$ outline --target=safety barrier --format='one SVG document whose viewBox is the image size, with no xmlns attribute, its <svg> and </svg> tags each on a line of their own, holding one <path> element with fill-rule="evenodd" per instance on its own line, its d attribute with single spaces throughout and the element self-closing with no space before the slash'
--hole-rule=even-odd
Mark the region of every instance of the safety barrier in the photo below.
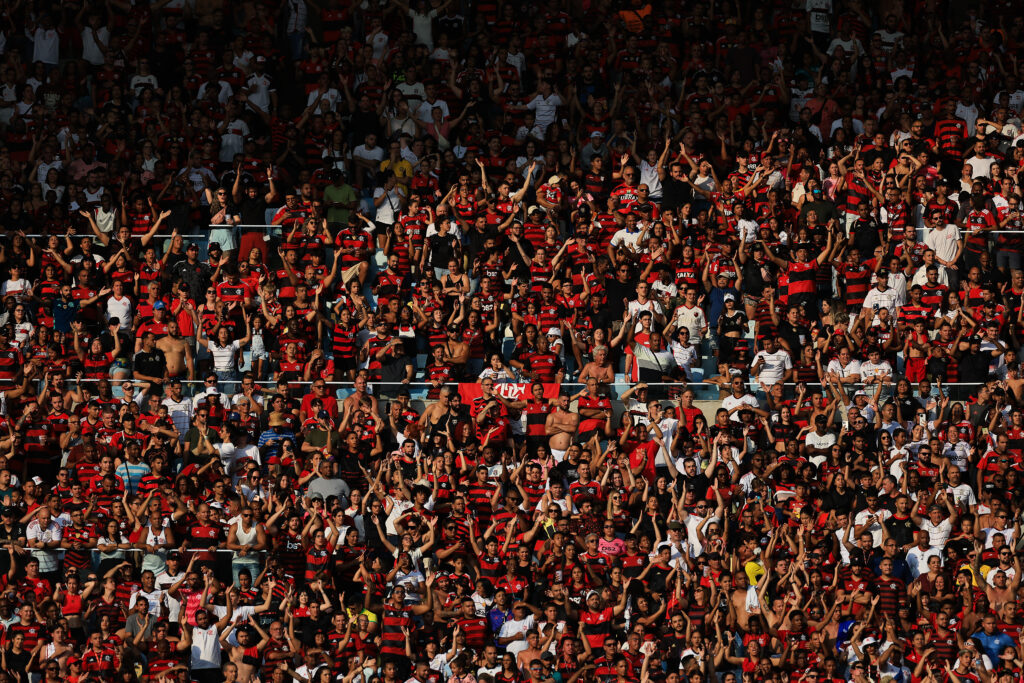
<svg viewBox="0 0 1024 683">
<path fill-rule="evenodd" d="M 688 389 L 693 390 L 697 401 L 718 401 L 718 385 L 700 382 L 685 383 L 647 383 L 649 394 L 652 398 L 664 398 L 670 395 L 677 395 Z M 403 390 L 408 391 L 412 400 L 427 400 L 427 393 L 434 388 L 434 384 L 422 382 L 369 382 L 371 392 L 386 397 L 393 397 Z M 964 400 L 975 393 L 982 383 L 953 382 L 940 385 L 944 394 L 955 400 Z M 602 384 L 602 391 L 615 400 L 638 384 L 622 381 Z M 355 391 L 353 382 L 328 382 L 327 387 L 341 400 Z M 184 388 L 183 395 L 193 397 L 206 387 L 204 380 L 181 380 Z M 855 391 L 864 390 L 870 400 L 876 395 L 876 385 L 858 384 L 845 385 L 846 394 L 852 399 Z M 783 384 L 787 396 L 792 396 L 800 385 L 807 387 L 808 391 L 822 390 L 824 385 L 817 383 L 802 383 L 788 382 Z M 108 380 L 116 398 L 122 396 L 121 386 L 128 381 L 137 387 L 143 382 L 127 378 L 122 380 Z M 571 396 L 585 388 L 585 382 L 568 381 L 561 384 L 561 389 Z M 240 394 L 240 383 L 235 381 L 219 383 L 225 394 Z M 271 394 L 275 393 L 275 383 L 266 381 L 256 381 L 263 393 Z M 288 381 L 289 386 L 302 388 L 301 394 L 308 393 L 312 381 Z M 882 399 L 890 398 L 894 392 L 894 383 L 882 388 Z M 762 397 L 764 391 L 753 381 L 748 384 L 747 389 Z M 932 382 L 930 398 L 939 398 L 938 386 Z M 82 378 L 81 383 L 95 384 L 101 380 Z M 528 384 L 529 379 L 521 382 L 498 383 L 519 385 Z M 65 380 L 65 389 L 74 384 L 76 380 Z M 449 382 L 448 386 L 457 388 L 458 382 Z M 912 385 L 913 392 L 917 394 L 917 387 Z"/>
</svg>

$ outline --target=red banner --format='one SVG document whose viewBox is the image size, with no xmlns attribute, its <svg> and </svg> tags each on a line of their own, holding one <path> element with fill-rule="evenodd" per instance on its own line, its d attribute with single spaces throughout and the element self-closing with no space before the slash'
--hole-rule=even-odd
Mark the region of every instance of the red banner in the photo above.
<svg viewBox="0 0 1024 683">
<path fill-rule="evenodd" d="M 495 393 L 499 394 L 506 399 L 514 401 L 532 398 L 531 383 L 495 383 L 494 387 Z M 471 405 L 473 400 L 482 395 L 481 385 L 477 383 L 459 383 L 459 392 L 462 402 L 467 405 Z M 543 396 L 548 399 L 557 397 L 561 386 L 556 383 L 545 383 Z"/>
</svg>

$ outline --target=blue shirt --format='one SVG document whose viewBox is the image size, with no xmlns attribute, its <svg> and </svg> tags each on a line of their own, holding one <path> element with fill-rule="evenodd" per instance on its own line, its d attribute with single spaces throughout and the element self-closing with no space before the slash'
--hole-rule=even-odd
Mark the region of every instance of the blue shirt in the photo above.
<svg viewBox="0 0 1024 683">
<path fill-rule="evenodd" d="M 56 299 L 53 304 L 54 330 L 65 333 L 72 333 L 71 323 L 77 314 L 80 308 L 80 303 L 76 300 L 65 301 L 62 299 Z"/>
<path fill-rule="evenodd" d="M 493 607 L 487 612 L 487 617 L 492 633 L 497 634 L 500 632 L 501 628 L 506 621 L 511 618 L 512 614 L 511 610 L 503 611 L 497 607 Z"/>
<path fill-rule="evenodd" d="M 1002 632 L 998 631 L 991 635 L 987 635 L 982 629 L 971 637 L 978 639 L 982 646 L 985 653 L 994 661 L 998 660 L 999 655 L 1007 646 L 1014 647 L 1014 642 L 1009 636 Z"/>
<path fill-rule="evenodd" d="M 294 444 L 295 440 L 295 434 L 289 430 L 285 429 L 278 431 L 273 427 L 261 433 L 257 444 L 260 449 L 263 456 L 263 461 L 266 462 L 266 459 L 273 456 L 280 456 L 281 450 L 281 444 L 286 440 L 291 440 Z M 272 444 L 268 445 L 268 441 L 277 440 Z"/>
</svg>

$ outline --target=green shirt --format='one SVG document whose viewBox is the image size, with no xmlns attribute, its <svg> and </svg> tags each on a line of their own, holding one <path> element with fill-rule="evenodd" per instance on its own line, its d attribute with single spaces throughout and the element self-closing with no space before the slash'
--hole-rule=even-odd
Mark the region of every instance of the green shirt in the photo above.
<svg viewBox="0 0 1024 683">
<path fill-rule="evenodd" d="M 327 186 L 324 191 L 324 198 L 327 203 L 339 202 L 345 204 L 358 201 L 358 197 L 354 189 L 349 184 L 345 184 L 340 187 L 332 184 Z M 333 223 L 339 223 L 347 226 L 351 212 L 349 208 L 331 207 L 327 211 L 327 221 Z"/>
</svg>

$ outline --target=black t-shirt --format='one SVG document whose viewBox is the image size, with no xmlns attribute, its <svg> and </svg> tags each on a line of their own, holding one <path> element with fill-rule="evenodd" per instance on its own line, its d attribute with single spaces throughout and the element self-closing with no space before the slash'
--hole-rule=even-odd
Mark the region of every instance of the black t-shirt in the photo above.
<svg viewBox="0 0 1024 683">
<path fill-rule="evenodd" d="M 448 263 L 454 256 L 457 242 L 456 238 L 450 234 L 444 236 L 436 234 L 429 237 L 428 244 L 430 264 L 435 267 L 442 268 L 447 268 Z"/>
<path fill-rule="evenodd" d="M 989 374 L 989 369 L 992 358 L 991 353 L 986 351 L 981 351 L 974 353 L 968 351 L 960 358 L 958 368 L 959 378 L 961 382 L 968 383 L 981 383 L 987 381 Z"/>
<path fill-rule="evenodd" d="M 232 209 L 237 211 L 243 225 L 263 225 L 266 221 L 266 216 L 267 204 L 262 197 L 250 198 L 245 196 L 237 207 L 232 207 Z"/>
<path fill-rule="evenodd" d="M 133 367 L 142 374 L 154 377 L 162 377 L 166 369 L 166 360 L 164 352 L 155 347 L 152 351 L 141 351 L 136 354 L 134 358 Z"/>
<path fill-rule="evenodd" d="M 662 182 L 663 193 L 662 202 L 662 211 L 677 209 L 692 201 L 693 197 L 692 189 L 685 182 L 677 180 L 668 175 Z"/>
<path fill-rule="evenodd" d="M 909 514 L 904 518 L 900 518 L 894 515 L 885 520 L 884 524 L 889 534 L 896 542 L 901 547 L 913 542 L 916 533 L 919 529 Z"/>
<path fill-rule="evenodd" d="M 794 326 L 784 319 L 778 326 L 778 334 L 789 345 L 791 355 L 797 353 L 800 349 L 809 339 L 810 334 L 808 329 L 805 326 L 799 325 Z"/>
<path fill-rule="evenodd" d="M 695 499 L 702 500 L 706 498 L 707 492 L 710 485 L 710 480 L 702 471 L 698 471 L 694 476 L 688 477 L 681 473 L 676 479 L 677 491 L 680 493 L 686 489 L 693 490 Z"/>
<path fill-rule="evenodd" d="M 607 300 L 605 308 L 610 319 L 612 320 L 621 319 L 627 304 L 623 301 L 633 300 L 636 296 L 636 281 L 631 278 L 624 283 L 614 278 L 606 280 L 605 284 Z"/>
<path fill-rule="evenodd" d="M 305 645 L 310 646 L 314 644 L 315 634 L 320 631 L 325 633 L 331 630 L 330 618 L 322 612 L 317 619 L 307 616 L 296 619 L 295 629 L 301 641 Z"/>
<path fill-rule="evenodd" d="M 852 490 L 848 488 L 842 493 L 834 489 L 827 491 L 822 498 L 822 511 L 829 511 L 834 510 L 838 513 L 850 513 L 854 500 L 854 494 Z"/>
</svg>

